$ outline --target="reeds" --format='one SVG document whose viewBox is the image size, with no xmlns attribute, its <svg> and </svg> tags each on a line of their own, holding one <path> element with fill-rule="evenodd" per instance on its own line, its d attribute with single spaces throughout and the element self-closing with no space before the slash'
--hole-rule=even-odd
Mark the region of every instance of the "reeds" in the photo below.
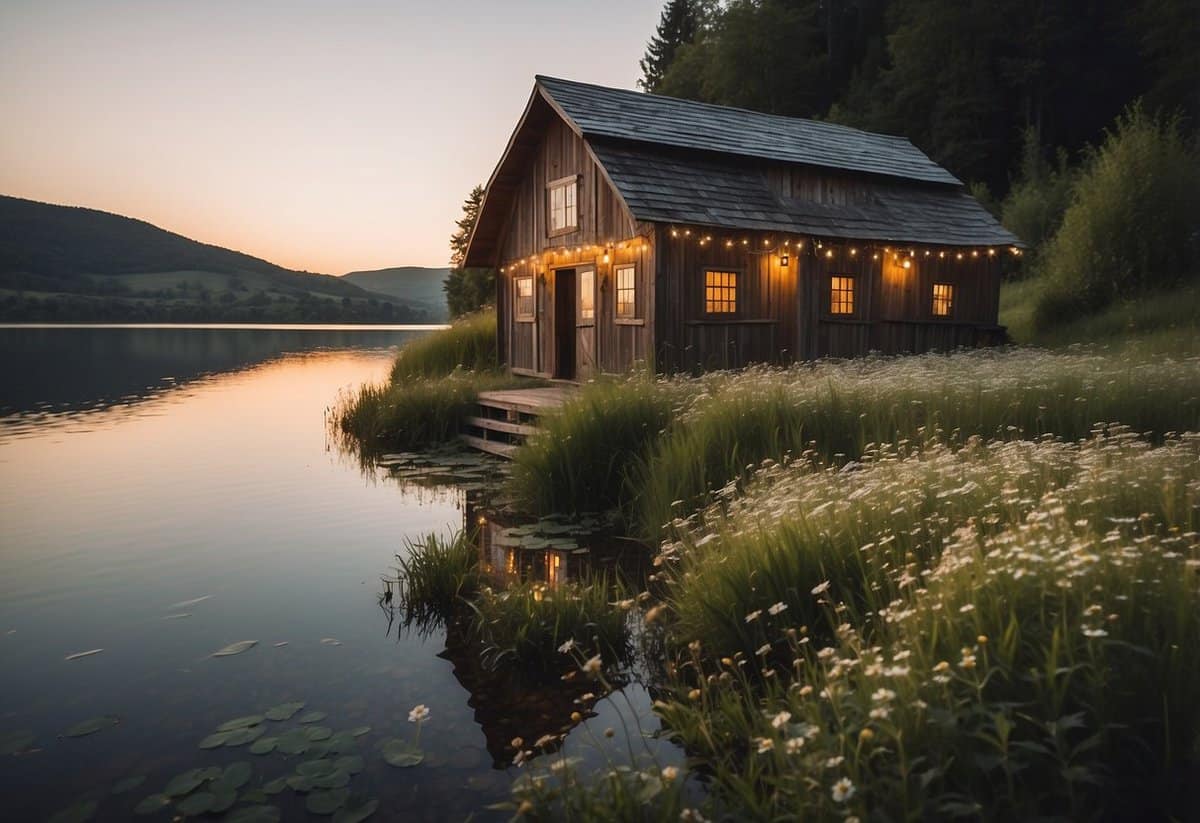
<svg viewBox="0 0 1200 823">
<path fill-rule="evenodd" d="M 466 610 L 466 602 L 479 591 L 481 580 L 478 549 L 474 535 L 464 531 L 445 536 L 432 533 L 417 540 L 405 540 L 403 553 L 398 554 L 397 599 L 405 624 L 423 626 L 445 621 Z"/>
<path fill-rule="evenodd" d="M 496 331 L 496 313 L 493 307 L 457 319 L 449 328 L 417 337 L 403 347 L 392 368 L 391 379 L 395 385 L 425 378 L 443 377 L 458 372 L 485 372 L 497 370 Z"/>
</svg>

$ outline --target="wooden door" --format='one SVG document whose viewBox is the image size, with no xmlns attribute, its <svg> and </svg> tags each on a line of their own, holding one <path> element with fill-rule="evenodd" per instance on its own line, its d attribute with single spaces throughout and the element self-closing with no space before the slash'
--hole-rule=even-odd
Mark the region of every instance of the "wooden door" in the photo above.
<svg viewBox="0 0 1200 823">
<path fill-rule="evenodd" d="M 585 380 L 593 376 L 596 371 L 596 335 L 597 291 L 595 268 L 582 268 L 576 270 L 577 309 L 576 313 L 576 379 Z"/>
<path fill-rule="evenodd" d="M 576 359 L 576 315 L 577 311 L 576 286 L 576 272 L 572 269 L 555 270 L 553 277 L 554 301 L 553 329 L 554 377 L 569 380 L 575 379 Z"/>
</svg>

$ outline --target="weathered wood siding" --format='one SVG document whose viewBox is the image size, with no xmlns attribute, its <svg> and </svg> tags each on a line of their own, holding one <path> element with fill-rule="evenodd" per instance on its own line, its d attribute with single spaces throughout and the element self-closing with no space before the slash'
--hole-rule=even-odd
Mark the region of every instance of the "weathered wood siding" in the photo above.
<svg viewBox="0 0 1200 823">
<path fill-rule="evenodd" d="M 651 322 L 654 300 L 653 282 L 654 262 L 653 228 L 634 222 L 580 137 L 555 116 L 545 129 L 539 146 L 517 190 L 502 237 L 498 259 L 506 271 L 498 274 L 499 346 L 507 364 L 517 370 L 553 377 L 557 369 L 555 290 L 559 281 L 557 272 L 579 266 L 594 266 L 597 280 L 594 371 L 622 372 L 651 357 Z M 577 175 L 577 230 L 550 237 L 545 187 L 549 182 Z M 615 316 L 614 266 L 632 262 L 636 267 L 640 324 L 620 321 Z M 534 275 L 536 316 L 533 322 L 515 319 L 514 278 Z M 611 262 L 602 262 L 607 250 Z"/>
</svg>

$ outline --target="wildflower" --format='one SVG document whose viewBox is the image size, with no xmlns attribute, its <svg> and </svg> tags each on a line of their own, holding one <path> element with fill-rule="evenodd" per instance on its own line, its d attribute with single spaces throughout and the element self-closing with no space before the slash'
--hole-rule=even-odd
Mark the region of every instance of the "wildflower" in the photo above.
<svg viewBox="0 0 1200 823">
<path fill-rule="evenodd" d="M 693 701 L 699 701 L 702 695 L 701 691 L 697 688 L 692 688 L 688 694 L 688 698 Z"/>
<path fill-rule="evenodd" d="M 824 647 L 818 651 L 817 657 L 822 660 L 826 660 L 832 657 L 836 651 L 833 647 Z"/>
<path fill-rule="evenodd" d="M 430 710 L 423 704 L 419 704 L 410 711 L 408 718 L 409 722 L 418 723 L 422 722 L 430 716 Z"/>
<path fill-rule="evenodd" d="M 762 613 L 762 610 L 756 610 L 749 613 L 745 616 L 745 622 L 750 623 L 755 621 L 759 619 Z"/>
<path fill-rule="evenodd" d="M 576 711 L 573 711 L 570 716 L 572 723 L 577 724 L 581 722 L 583 718 L 580 712 Z"/>
<path fill-rule="evenodd" d="M 763 754 L 773 751 L 775 743 L 773 739 L 769 738 L 760 737 L 755 739 L 757 746 L 757 753 Z"/>
<path fill-rule="evenodd" d="M 680 812 L 679 820 L 683 823 L 708 823 L 708 821 L 698 810 L 692 809 L 685 809 Z"/>
<path fill-rule="evenodd" d="M 734 663 L 732 659 L 728 657 L 724 657 L 720 659 L 722 664 L 728 667 L 733 667 Z"/>
<path fill-rule="evenodd" d="M 573 638 L 568 640 L 558 647 L 558 652 L 564 654 L 568 653 L 574 649 L 576 644 Z"/>
<path fill-rule="evenodd" d="M 524 743 L 523 738 L 519 737 L 515 737 L 510 743 L 511 748 L 518 750 L 522 748 Z"/>
<path fill-rule="evenodd" d="M 787 604 L 781 602 L 777 602 L 768 608 L 768 613 L 773 616 L 777 615 L 784 611 L 788 608 Z"/>
<path fill-rule="evenodd" d="M 870 742 L 874 738 L 875 734 L 869 727 L 864 727 L 859 734 L 859 738 L 860 742 Z"/>
<path fill-rule="evenodd" d="M 947 672 L 950 668 L 950 664 L 946 661 L 942 660 L 933 667 L 933 672 L 938 673 Z"/>
<path fill-rule="evenodd" d="M 701 642 L 698 640 L 694 640 L 688 643 L 689 650 L 694 654 L 699 654 L 701 650 Z"/>
<path fill-rule="evenodd" d="M 604 731 L 605 738 L 613 738 L 615 734 L 615 730 L 611 727 L 607 727 Z"/>
<path fill-rule="evenodd" d="M 673 766 L 666 766 L 662 768 L 661 773 L 662 780 L 669 783 L 675 780 L 678 775 L 678 769 Z"/>
<path fill-rule="evenodd" d="M 756 651 L 756 656 L 764 656 L 770 653 L 771 647 L 769 643 L 759 647 Z"/>
<path fill-rule="evenodd" d="M 834 784 L 831 794 L 834 801 L 840 803 L 845 803 L 853 796 L 856 790 L 852 782 L 847 778 L 842 778 Z"/>
<path fill-rule="evenodd" d="M 974 654 L 964 653 L 960 662 L 960 666 L 965 669 L 973 669 L 976 665 L 976 658 Z"/>
<path fill-rule="evenodd" d="M 884 705 L 873 709 L 869 713 L 869 718 L 876 720 L 883 720 L 888 718 L 890 714 L 890 709 Z"/>
<path fill-rule="evenodd" d="M 959 608 L 960 613 L 968 613 L 975 610 L 975 604 L 965 604 Z"/>
<path fill-rule="evenodd" d="M 524 762 L 532 756 L 532 751 L 519 750 L 515 756 L 512 762 L 513 765 L 518 767 L 522 766 Z"/>
<path fill-rule="evenodd" d="M 533 811 L 534 807 L 533 803 L 529 800 L 525 798 L 521 803 L 517 811 L 517 816 L 522 816 Z"/>
<path fill-rule="evenodd" d="M 786 711 L 781 711 L 771 719 L 771 725 L 776 729 L 782 729 L 790 720 L 792 716 L 790 712 Z"/>
<path fill-rule="evenodd" d="M 982 646 L 988 644 L 988 637 L 983 634 L 979 634 L 976 639 L 978 644 Z"/>
<path fill-rule="evenodd" d="M 1093 638 L 1097 638 L 1106 637 L 1109 633 L 1105 630 L 1100 628 L 1084 628 L 1083 633 L 1086 637 Z"/>
<path fill-rule="evenodd" d="M 827 759 L 823 765 L 827 768 L 835 768 L 843 763 L 845 759 L 844 756 L 838 755 Z"/>
<path fill-rule="evenodd" d="M 799 689 L 799 693 L 801 697 L 806 697 L 812 694 L 813 690 L 813 686 L 809 685 L 805 685 Z"/>
<path fill-rule="evenodd" d="M 613 605 L 622 610 L 627 611 L 633 607 L 635 603 L 634 599 L 630 598 L 614 602 Z"/>
<path fill-rule="evenodd" d="M 550 770 L 555 773 L 565 770 L 568 766 L 568 762 L 565 758 L 554 761 L 550 765 Z"/>
<path fill-rule="evenodd" d="M 556 735 L 546 734 L 538 738 L 538 739 L 534 744 L 534 748 L 542 748 L 555 742 L 557 739 Z"/>
<path fill-rule="evenodd" d="M 806 738 L 802 736 L 790 738 L 785 742 L 785 750 L 787 754 L 792 755 L 798 754 L 804 746 L 806 742 Z"/>
<path fill-rule="evenodd" d="M 582 671 L 592 676 L 599 674 L 601 670 L 601 658 L 599 654 L 588 659 L 582 666 Z"/>
<path fill-rule="evenodd" d="M 874 702 L 881 703 L 889 702 L 896 697 L 896 693 L 892 690 L 884 688 L 880 688 L 873 693 L 872 698 Z"/>
<path fill-rule="evenodd" d="M 831 582 L 827 580 L 812 588 L 811 593 L 815 596 L 819 596 L 828 591 L 831 585 Z"/>
</svg>

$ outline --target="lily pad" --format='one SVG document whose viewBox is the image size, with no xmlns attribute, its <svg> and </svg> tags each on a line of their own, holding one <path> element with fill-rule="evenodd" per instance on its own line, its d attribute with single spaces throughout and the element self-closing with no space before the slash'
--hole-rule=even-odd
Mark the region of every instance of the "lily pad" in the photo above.
<svg viewBox="0 0 1200 823">
<path fill-rule="evenodd" d="M 308 751 L 312 743 L 302 730 L 294 730 L 286 733 L 277 739 L 276 747 L 279 752 L 288 755 L 298 755 L 303 754 Z"/>
<path fill-rule="evenodd" d="M 208 750 L 217 748 L 224 745 L 233 734 L 233 731 L 228 731 L 224 732 L 217 732 L 202 739 L 198 745 L 200 749 Z"/>
<path fill-rule="evenodd" d="M 146 779 L 146 775 L 135 775 L 123 779 L 116 782 L 111 789 L 111 794 L 116 795 L 125 794 L 142 785 Z"/>
<path fill-rule="evenodd" d="M 297 722 L 301 724 L 306 724 L 315 723 L 325 719 L 327 717 L 327 713 L 319 711 L 310 711 L 300 717 Z"/>
<path fill-rule="evenodd" d="M 332 736 L 332 729 L 324 726 L 309 726 L 304 731 L 305 736 L 311 741 L 315 742 L 327 740 Z"/>
<path fill-rule="evenodd" d="M 242 793 L 241 798 L 242 802 L 250 804 L 266 804 L 268 800 L 267 794 L 260 789 L 251 789 Z"/>
<path fill-rule="evenodd" d="M 228 732 L 224 732 L 227 736 L 224 743 L 225 746 L 234 747 L 244 745 L 257 740 L 265 734 L 265 729 L 261 727 L 249 727 L 251 728 L 236 729 Z"/>
<path fill-rule="evenodd" d="M 265 755 L 274 751 L 278 742 L 278 738 L 274 737 L 262 737 L 252 743 L 248 750 L 250 754 L 257 755 Z"/>
<path fill-rule="evenodd" d="M 221 813 L 226 811 L 232 807 L 237 801 L 237 790 L 220 782 L 213 784 L 212 794 L 214 798 L 209 807 L 208 811 L 214 813 Z"/>
<path fill-rule="evenodd" d="M 381 751 L 384 759 L 388 764 L 396 767 L 405 768 L 416 766 L 422 762 L 424 758 L 423 752 L 409 741 L 396 738 L 392 738 L 382 742 Z"/>
<path fill-rule="evenodd" d="M 225 768 L 218 780 L 220 784 L 235 790 L 244 786 L 250 779 L 253 773 L 253 767 L 248 761 L 239 761 L 231 764 Z"/>
<path fill-rule="evenodd" d="M 345 752 L 354 750 L 357 745 L 357 739 L 349 732 L 339 732 L 331 737 L 325 743 L 329 751 L 340 754 Z"/>
<path fill-rule="evenodd" d="M 262 791 L 268 795 L 275 795 L 281 793 L 284 789 L 288 787 L 288 776 L 275 779 L 263 784 Z"/>
<path fill-rule="evenodd" d="M 312 778 L 313 785 L 319 789 L 337 789 L 346 787 L 350 781 L 350 774 L 342 770 L 335 770 L 328 773 L 319 775 Z"/>
<path fill-rule="evenodd" d="M 281 812 L 277 807 L 266 805 L 254 805 L 241 808 L 236 810 L 225 817 L 225 823 L 278 823 L 281 819 Z"/>
<path fill-rule="evenodd" d="M 272 707 L 265 712 L 266 719 L 274 721 L 283 721 L 291 719 L 297 712 L 304 708 L 305 702 L 288 702 Z"/>
<path fill-rule="evenodd" d="M 243 653 L 254 647 L 258 641 L 254 640 L 244 640 L 232 643 L 212 653 L 211 657 L 220 657 L 231 656 Z"/>
<path fill-rule="evenodd" d="M 313 759 L 298 764 L 295 773 L 309 777 L 314 777 L 332 772 L 336 767 L 334 761 L 326 759 Z"/>
<path fill-rule="evenodd" d="M 306 801 L 306 808 L 310 813 L 320 815 L 331 815 L 339 809 L 348 799 L 349 793 L 343 789 L 335 789 L 328 791 L 317 791 L 310 794 Z"/>
<path fill-rule="evenodd" d="M 362 757 L 357 755 L 340 757 L 334 761 L 334 767 L 338 770 L 344 771 L 350 774 L 357 774 L 363 771 L 365 767 L 365 763 Z"/>
<path fill-rule="evenodd" d="M 192 817 L 204 814 L 211 810 L 217 798 L 215 794 L 207 791 L 203 792 L 197 792 L 188 796 L 178 803 L 176 807 L 177 811 L 185 816 Z"/>
<path fill-rule="evenodd" d="M 83 823 L 91 819 L 94 815 L 98 806 L 98 800 L 87 800 L 78 802 L 58 812 L 49 819 L 49 823 Z"/>
<path fill-rule="evenodd" d="M 17 754 L 29 748 L 35 740 L 35 735 L 31 730 L 20 729 L 0 734 L 0 756 Z"/>
<path fill-rule="evenodd" d="M 348 733 L 355 737 L 359 737 L 369 733 L 373 728 L 369 725 L 361 725 L 348 730 Z"/>
<path fill-rule="evenodd" d="M 148 815 L 157 813 L 170 806 L 173 799 L 165 794 L 154 794 L 145 798 L 136 805 L 133 810 L 136 815 Z"/>
<path fill-rule="evenodd" d="M 311 778 L 303 775 L 293 775 L 286 778 L 287 786 L 300 793 L 305 793 L 310 792 L 315 788 Z"/>
<path fill-rule="evenodd" d="M 172 797 L 179 797 L 189 794 L 210 778 L 206 769 L 194 768 L 173 777 L 164 789 L 162 794 Z"/>
<path fill-rule="evenodd" d="M 80 737 L 90 735 L 115 725 L 119 722 L 119 718 L 109 715 L 87 719 L 78 723 L 66 730 L 65 736 L 70 737 Z"/>
<path fill-rule="evenodd" d="M 261 724 L 265 719 L 263 715 L 250 715 L 233 719 L 225 722 L 217 727 L 217 731 L 228 731 L 252 727 Z"/>
<path fill-rule="evenodd" d="M 374 814 L 378 807 L 379 803 L 378 799 L 358 796 L 350 796 L 344 806 L 336 812 L 333 818 L 333 823 L 360 823 Z"/>
</svg>

